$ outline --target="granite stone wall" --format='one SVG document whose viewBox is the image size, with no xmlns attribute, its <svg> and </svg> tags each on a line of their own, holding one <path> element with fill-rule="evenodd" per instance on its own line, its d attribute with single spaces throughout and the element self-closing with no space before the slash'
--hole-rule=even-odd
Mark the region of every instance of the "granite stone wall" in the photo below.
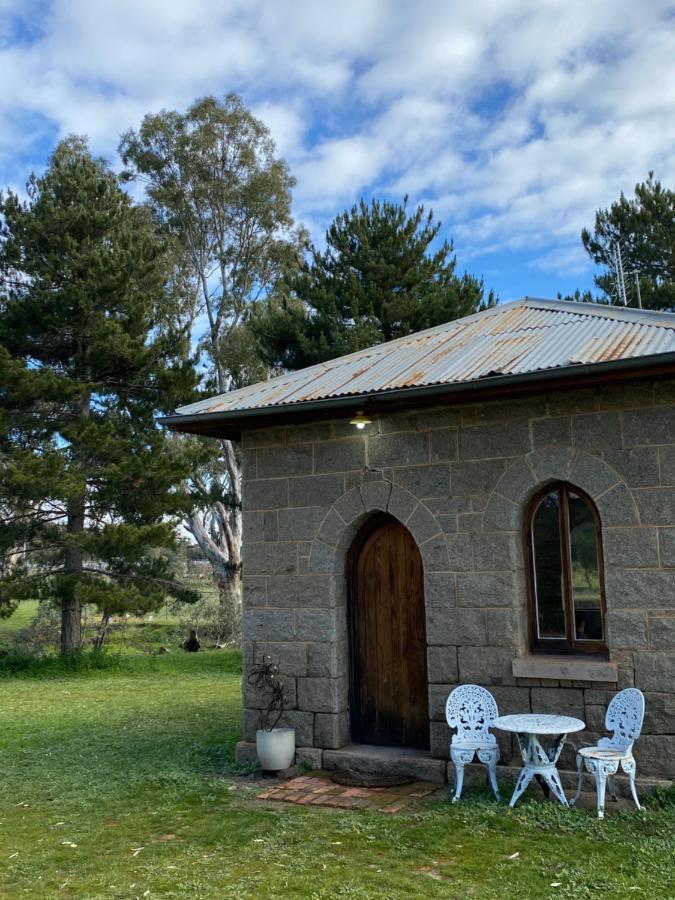
<svg viewBox="0 0 675 900">
<path fill-rule="evenodd" d="M 475 682 L 491 689 L 501 712 L 565 712 L 584 719 L 588 728 L 579 739 L 588 744 L 602 735 L 606 704 L 616 690 L 634 684 L 646 694 L 644 731 L 635 749 L 639 773 L 672 778 L 675 773 L 675 382 L 660 382 L 543 394 L 532 397 L 382 416 L 360 433 L 345 420 L 247 432 L 243 438 L 244 570 L 244 669 L 266 652 L 280 662 L 292 699 L 286 722 L 297 729 L 297 742 L 316 765 L 322 748 L 338 748 L 349 743 L 348 646 L 346 623 L 346 555 L 357 529 L 373 511 L 385 510 L 405 524 L 420 548 L 424 565 L 427 626 L 431 753 L 447 758 L 449 735 L 443 713 L 446 695 L 459 682 Z M 529 652 L 522 536 L 524 510 L 535 490 L 557 478 L 571 482 L 593 497 L 602 521 L 610 660 L 593 664 L 580 660 L 546 668 Z M 257 699 L 244 680 L 244 741 L 254 741 L 258 718 Z M 503 762 L 515 760 L 511 739 L 500 734 Z M 572 766 L 573 756 L 568 752 L 562 765 Z"/>
</svg>

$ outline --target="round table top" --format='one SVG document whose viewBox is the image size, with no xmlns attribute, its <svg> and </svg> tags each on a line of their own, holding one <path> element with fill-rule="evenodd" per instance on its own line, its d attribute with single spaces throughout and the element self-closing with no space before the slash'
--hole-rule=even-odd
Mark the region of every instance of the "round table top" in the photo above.
<svg viewBox="0 0 675 900">
<path fill-rule="evenodd" d="M 492 724 L 501 730 L 529 734 L 565 734 L 585 729 L 585 723 L 580 719 L 568 716 L 551 714 L 536 714 L 511 715 L 501 716 L 495 719 Z"/>
</svg>

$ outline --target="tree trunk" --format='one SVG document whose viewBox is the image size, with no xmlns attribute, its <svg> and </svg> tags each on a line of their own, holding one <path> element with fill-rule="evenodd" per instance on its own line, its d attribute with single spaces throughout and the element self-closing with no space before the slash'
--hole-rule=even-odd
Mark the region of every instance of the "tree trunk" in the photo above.
<svg viewBox="0 0 675 900">
<path fill-rule="evenodd" d="M 102 648 L 106 639 L 111 616 L 103 612 L 99 626 L 98 632 L 94 641 L 94 649 L 98 650 Z"/>
<path fill-rule="evenodd" d="M 69 547 L 65 553 L 65 573 L 73 577 L 70 587 L 70 596 L 62 601 L 61 622 L 61 653 L 70 654 L 76 651 L 81 646 L 81 606 L 74 594 L 77 576 L 82 572 L 83 556 L 80 547 Z M 81 534 L 84 529 L 84 498 L 75 501 L 69 505 L 67 532 L 74 535 Z"/>
<path fill-rule="evenodd" d="M 76 651 L 80 647 L 81 641 L 81 607 L 79 601 L 72 597 L 62 603 L 61 610 L 61 633 L 60 640 L 61 652 L 64 654 L 70 654 Z"/>
<path fill-rule="evenodd" d="M 75 594 L 78 578 L 83 572 L 83 552 L 79 545 L 71 545 L 66 548 L 64 571 L 67 576 L 71 576 L 69 588 L 70 595 L 62 601 L 61 630 L 61 653 L 71 654 L 81 647 L 81 605 Z M 69 535 L 80 536 L 85 530 L 85 495 L 83 487 L 82 495 L 71 498 L 68 504 L 66 530 Z M 90 408 L 90 394 L 86 390 L 75 405 L 75 413 L 83 420 L 88 419 Z M 76 448 L 73 461 L 77 461 L 80 455 Z"/>
<path fill-rule="evenodd" d="M 239 640 L 241 629 L 241 604 L 242 578 L 240 569 L 232 570 L 233 569 L 224 570 L 220 568 L 214 572 L 216 584 L 219 594 L 219 623 L 221 634 L 221 640 L 228 642 L 235 642 Z"/>
<path fill-rule="evenodd" d="M 242 578 L 241 555 L 242 525 L 241 500 L 241 473 L 237 452 L 230 441 L 222 441 L 226 468 L 226 485 L 234 504 L 226 505 L 218 500 L 207 510 L 193 510 L 188 517 L 185 524 L 211 565 L 214 581 L 218 590 L 220 607 L 219 614 L 221 639 L 228 641 L 238 641 L 240 636 Z"/>
</svg>

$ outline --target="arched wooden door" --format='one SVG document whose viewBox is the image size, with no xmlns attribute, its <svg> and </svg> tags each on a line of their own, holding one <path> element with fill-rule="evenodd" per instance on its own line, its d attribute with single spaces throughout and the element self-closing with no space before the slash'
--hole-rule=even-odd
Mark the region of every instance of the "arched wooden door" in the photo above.
<svg viewBox="0 0 675 900">
<path fill-rule="evenodd" d="M 412 536 L 399 522 L 387 515 L 370 520 L 355 539 L 350 555 L 351 723 L 353 742 L 429 749 L 428 690 L 426 656 L 426 636 L 422 560 Z"/>
</svg>

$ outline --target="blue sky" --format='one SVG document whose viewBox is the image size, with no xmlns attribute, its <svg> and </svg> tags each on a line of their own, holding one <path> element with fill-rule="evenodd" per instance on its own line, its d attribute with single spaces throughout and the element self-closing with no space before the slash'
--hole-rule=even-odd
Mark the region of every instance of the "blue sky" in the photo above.
<svg viewBox="0 0 675 900">
<path fill-rule="evenodd" d="M 0 0 L 0 185 L 21 188 L 30 169 L 41 170 L 55 141 L 70 132 L 89 134 L 93 150 L 117 163 L 116 149 L 121 131 L 138 126 L 145 113 L 165 108 L 184 109 L 195 97 L 235 90 L 268 126 L 298 181 L 294 197 L 295 215 L 318 241 L 332 217 L 364 195 L 424 202 L 444 223 L 443 235 L 454 240 L 460 268 L 481 276 L 505 301 L 525 294 L 548 297 L 591 286 L 594 271 L 579 242 L 580 228 L 593 223 L 594 211 L 627 192 L 652 169 L 664 183 L 675 187 L 675 4 L 658 0 L 417 0 L 342 0 L 338 3 L 295 0 Z"/>
</svg>

